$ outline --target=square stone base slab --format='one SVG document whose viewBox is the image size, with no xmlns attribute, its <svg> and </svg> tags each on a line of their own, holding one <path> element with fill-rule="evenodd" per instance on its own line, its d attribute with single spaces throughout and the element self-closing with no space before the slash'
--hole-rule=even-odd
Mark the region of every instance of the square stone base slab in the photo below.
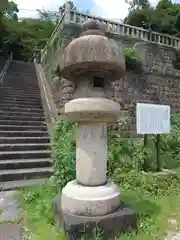
<svg viewBox="0 0 180 240">
<path fill-rule="evenodd" d="M 117 235 L 133 230 L 137 229 L 138 225 L 138 215 L 131 209 L 128 206 L 121 202 L 119 207 L 116 212 L 107 215 L 101 216 L 92 217 L 80 216 L 67 213 L 63 213 L 61 209 L 61 196 L 57 196 L 53 202 L 53 209 L 54 217 L 58 230 L 65 231 L 67 234 L 69 240 L 77 240 L 82 238 L 80 237 L 86 234 L 84 233 L 92 233 L 92 229 L 99 228 L 104 232 L 102 240 L 107 240 L 114 239 Z"/>
<path fill-rule="evenodd" d="M 23 229 L 20 225 L 16 224 L 0 224 L 0 240 L 23 240 L 23 237 L 24 233 Z"/>
</svg>

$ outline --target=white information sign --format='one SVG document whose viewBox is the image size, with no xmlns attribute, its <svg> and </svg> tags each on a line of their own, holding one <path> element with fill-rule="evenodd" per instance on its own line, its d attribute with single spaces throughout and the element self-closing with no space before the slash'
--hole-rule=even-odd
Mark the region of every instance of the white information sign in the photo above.
<svg viewBox="0 0 180 240">
<path fill-rule="evenodd" d="M 137 103 L 136 108 L 136 125 L 137 133 L 140 134 L 156 134 L 169 133 L 170 131 L 170 106 L 166 105 L 148 104 L 141 103 Z"/>
</svg>

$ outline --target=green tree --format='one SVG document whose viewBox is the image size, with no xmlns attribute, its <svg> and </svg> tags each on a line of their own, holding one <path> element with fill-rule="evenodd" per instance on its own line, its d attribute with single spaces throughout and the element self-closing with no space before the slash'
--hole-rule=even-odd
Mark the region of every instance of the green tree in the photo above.
<svg viewBox="0 0 180 240">
<path fill-rule="evenodd" d="M 130 11 L 134 11 L 136 9 L 142 9 L 149 8 L 150 6 L 149 0 L 126 0 L 126 3 L 130 4 L 129 5 L 129 9 Z"/>
<path fill-rule="evenodd" d="M 59 18 L 59 14 L 58 12 L 54 12 L 47 10 L 41 10 L 37 9 L 40 21 L 41 20 L 57 23 L 55 22 L 57 22 Z"/>
<path fill-rule="evenodd" d="M 12 1 L 8 2 L 8 3 L 4 10 L 4 16 L 10 19 L 17 20 L 18 20 L 18 16 L 17 14 L 19 11 L 18 7 L 16 3 Z"/>
<path fill-rule="evenodd" d="M 17 21 L 18 5 L 13 2 L 8 2 L 8 4 L 0 13 L 0 52 L 3 48 L 3 42 L 12 35 L 16 35 L 16 37 L 21 39 L 24 47 L 22 52 L 22 56 L 24 60 L 28 60 L 33 54 L 33 52 L 36 47 L 43 48 L 50 37 L 56 25 L 56 23 L 64 12 L 66 8 L 66 4 L 69 3 L 68 7 L 72 9 L 77 9 L 72 1 L 70 1 L 60 7 L 60 11 L 58 13 L 54 13 L 50 11 L 46 10 L 38 10 L 39 19 L 28 19 L 20 21 Z"/>
<path fill-rule="evenodd" d="M 60 7 L 59 6 L 59 11 L 60 15 L 64 13 L 67 6 L 71 9 L 74 10 L 76 10 L 76 7 L 73 1 L 68 1 L 65 3 Z"/>
<path fill-rule="evenodd" d="M 180 4 L 176 3 L 172 3 L 172 1 L 170 0 L 160 0 L 156 7 L 154 8 L 150 7 L 142 8 L 137 8 L 132 11 L 130 11 L 126 19 L 125 18 L 125 23 L 136 26 L 146 28 L 150 28 L 154 31 L 155 31 L 176 36 L 180 36 L 179 34 L 180 32 Z"/>
<path fill-rule="evenodd" d="M 37 45 L 38 48 L 43 48 L 51 35 L 56 25 L 52 22 L 47 20 L 35 19 L 27 19 L 20 22 L 17 22 L 13 20 L 10 20 L 6 19 L 6 28 L 9 33 L 13 33 L 20 37 L 24 47 L 22 55 L 23 55 L 24 59 L 24 60 L 28 60 L 28 58 L 32 57 L 34 49 Z"/>
</svg>

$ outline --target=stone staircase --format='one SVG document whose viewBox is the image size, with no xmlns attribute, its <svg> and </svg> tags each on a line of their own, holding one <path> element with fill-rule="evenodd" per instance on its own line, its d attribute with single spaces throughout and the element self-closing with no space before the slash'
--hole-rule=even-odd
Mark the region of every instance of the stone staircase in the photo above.
<svg viewBox="0 0 180 240">
<path fill-rule="evenodd" d="M 51 152 L 50 147 L 50 141 L 41 100 L 40 91 L 34 66 L 32 64 L 23 62 L 12 61 L 11 65 L 4 80 L 3 86 L 0 87 L 0 190 L 7 190 L 27 186 L 35 185 L 43 183 L 47 177 L 51 175 L 52 171 L 52 165 L 50 157 Z"/>
</svg>

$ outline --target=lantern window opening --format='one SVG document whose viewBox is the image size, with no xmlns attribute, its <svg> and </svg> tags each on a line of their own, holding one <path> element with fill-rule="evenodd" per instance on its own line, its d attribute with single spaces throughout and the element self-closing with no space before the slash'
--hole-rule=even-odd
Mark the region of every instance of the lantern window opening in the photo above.
<svg viewBox="0 0 180 240">
<path fill-rule="evenodd" d="M 93 76 L 93 87 L 96 88 L 104 88 L 105 83 L 104 78 L 105 77 L 97 76 Z"/>
</svg>

